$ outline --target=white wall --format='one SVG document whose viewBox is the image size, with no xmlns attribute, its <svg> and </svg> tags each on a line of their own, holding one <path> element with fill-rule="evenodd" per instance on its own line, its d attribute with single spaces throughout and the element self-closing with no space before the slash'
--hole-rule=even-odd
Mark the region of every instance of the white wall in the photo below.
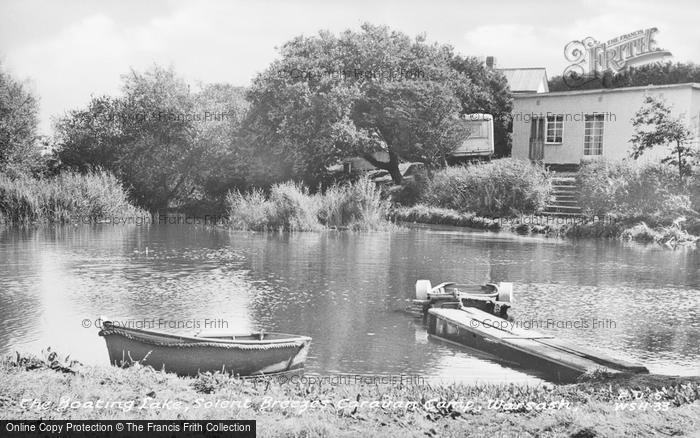
<svg viewBox="0 0 700 438">
<path fill-rule="evenodd" d="M 682 87 L 608 90 L 593 92 L 573 92 L 520 96 L 514 96 L 513 123 L 513 142 L 512 155 L 517 158 L 529 159 L 530 114 L 565 114 L 562 144 L 544 144 L 544 162 L 554 164 L 578 164 L 584 157 L 584 113 L 610 113 L 604 123 L 603 146 L 603 157 L 614 160 L 628 157 L 632 146 L 629 141 L 633 134 L 631 120 L 642 105 L 645 95 L 662 96 L 671 107 L 674 115 L 683 115 L 689 124 L 696 132 L 700 131 L 700 91 L 689 86 Z M 656 160 L 668 153 L 660 148 L 645 154 L 646 160 Z"/>
</svg>

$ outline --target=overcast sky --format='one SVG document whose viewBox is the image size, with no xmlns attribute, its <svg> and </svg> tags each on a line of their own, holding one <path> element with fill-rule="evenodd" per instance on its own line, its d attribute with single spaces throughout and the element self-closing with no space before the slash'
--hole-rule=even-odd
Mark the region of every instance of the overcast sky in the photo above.
<svg viewBox="0 0 700 438">
<path fill-rule="evenodd" d="M 92 95 L 117 93 L 121 76 L 131 68 L 143 69 L 155 63 L 172 66 L 190 81 L 219 82 L 246 85 L 276 57 L 276 48 L 294 36 L 315 34 L 322 29 L 339 32 L 348 28 L 358 29 L 361 23 L 385 24 L 412 35 L 425 33 L 429 40 L 452 44 L 462 55 L 496 56 L 499 67 L 546 67 L 549 76 L 559 75 L 567 64 L 562 49 L 569 41 L 590 36 L 602 41 L 643 28 L 658 27 L 657 46 L 672 51 L 675 61 L 700 61 L 700 8 L 697 1 L 532 1 L 363 1 L 196 1 L 164 0 L 78 1 L 0 0 L 0 60 L 5 68 L 20 79 L 27 80 L 41 99 L 41 132 L 50 133 L 51 117 L 85 104 Z"/>
</svg>

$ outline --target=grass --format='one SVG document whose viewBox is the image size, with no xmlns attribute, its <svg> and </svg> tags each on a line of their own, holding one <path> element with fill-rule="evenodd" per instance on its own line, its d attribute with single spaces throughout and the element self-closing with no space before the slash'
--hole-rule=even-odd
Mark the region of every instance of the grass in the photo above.
<svg viewBox="0 0 700 438">
<path fill-rule="evenodd" d="M 242 230 L 267 231 L 316 231 L 335 228 L 358 230 L 375 230 L 392 228 L 392 224 L 387 219 L 389 201 L 383 198 L 380 191 L 369 179 L 363 178 L 352 184 L 334 185 L 322 193 L 312 195 L 306 186 L 291 182 L 277 184 L 272 187 L 268 197 L 261 189 L 255 189 L 246 193 L 230 192 L 227 198 L 228 212 L 231 227 Z"/>
<path fill-rule="evenodd" d="M 691 436 L 700 433 L 700 378 L 651 375 L 623 376 L 591 375 L 572 385 L 475 384 L 471 385 L 389 384 L 334 384 L 298 378 L 292 382 L 277 378 L 242 380 L 219 374 L 204 374 L 194 378 L 182 378 L 137 365 L 130 368 L 84 365 L 53 355 L 50 359 L 18 356 L 4 360 L 0 365 L 0 419 L 257 419 L 259 437 L 405 436 L 410 437 L 441 436 L 617 436 Z M 641 402 L 649 402 L 647 410 L 640 412 Z"/>
<path fill-rule="evenodd" d="M 25 176 L 13 178 L 0 173 L 0 223 L 15 226 L 29 226 L 38 224 L 65 223 L 93 223 L 105 218 L 114 217 L 142 217 L 151 215 L 130 203 L 126 192 L 117 178 L 108 172 L 97 171 L 86 174 L 65 172 L 51 178 L 33 178 Z"/>
<path fill-rule="evenodd" d="M 393 210 L 392 213 L 393 218 L 398 221 L 431 224 L 457 226 L 491 230 L 497 231 L 502 229 L 501 223 L 497 220 L 480 217 L 474 214 L 464 213 L 454 210 L 420 204 L 410 207 L 400 207 Z"/>
</svg>

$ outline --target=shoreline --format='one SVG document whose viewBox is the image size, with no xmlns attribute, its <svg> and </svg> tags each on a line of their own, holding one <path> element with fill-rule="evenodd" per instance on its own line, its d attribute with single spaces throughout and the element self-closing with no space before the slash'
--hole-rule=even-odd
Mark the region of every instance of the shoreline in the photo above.
<svg viewBox="0 0 700 438">
<path fill-rule="evenodd" d="M 640 243 L 655 243 L 668 248 L 685 247 L 700 248 L 700 236 L 695 236 L 675 227 L 649 227 L 643 220 L 588 220 L 583 217 L 567 217 L 548 215 L 526 215 L 498 218 L 487 218 L 468 213 L 462 213 L 455 210 L 419 205 L 396 208 L 391 212 L 391 219 L 400 222 L 433 225 L 445 225 L 490 231 L 505 232 L 521 235 L 542 235 L 546 237 L 555 237 L 573 239 L 608 239 L 622 241 L 634 241 Z"/>
<path fill-rule="evenodd" d="M 644 244 L 653 244 L 672 249 L 681 247 L 700 248 L 700 235 L 694 235 L 675 225 L 651 227 L 642 219 L 614 219 L 590 220 L 583 217 L 571 217 L 535 214 L 494 218 L 483 217 L 450 209 L 420 205 L 410 207 L 393 207 L 389 213 L 385 225 L 376 229 L 366 230 L 356 230 L 351 227 L 326 227 L 316 230 L 244 230 L 231 226 L 231 222 L 222 220 L 224 216 L 172 214 L 161 218 L 169 217 L 174 220 L 145 221 L 128 223 L 128 221 L 98 220 L 78 223 L 57 221 L 41 222 L 29 224 L 15 224 L 0 221 L 0 230 L 22 230 L 43 228 L 91 226 L 106 225 L 114 227 L 132 225 L 141 227 L 154 226 L 201 226 L 233 231 L 264 232 L 276 232 L 379 231 L 390 231 L 400 227 L 400 223 L 410 224 L 441 225 L 497 232 L 506 232 L 518 235 L 538 235 L 548 237 L 575 239 L 604 239 L 620 241 L 632 241 Z M 217 221 L 209 221 L 208 217 L 216 217 Z"/>
<path fill-rule="evenodd" d="M 271 377 L 242 380 L 219 374 L 204 374 L 194 378 L 177 376 L 137 365 L 130 368 L 103 366 L 83 366 L 73 362 L 19 357 L 4 359 L 0 367 L 1 419 L 25 420 L 48 419 L 256 419 L 259 436 L 355 436 L 361 433 L 377 436 L 464 436 L 475 433 L 485 436 L 639 436 L 700 433 L 700 377 L 650 375 L 591 375 L 574 384 L 429 384 L 333 384 L 300 378 L 294 381 Z"/>
</svg>

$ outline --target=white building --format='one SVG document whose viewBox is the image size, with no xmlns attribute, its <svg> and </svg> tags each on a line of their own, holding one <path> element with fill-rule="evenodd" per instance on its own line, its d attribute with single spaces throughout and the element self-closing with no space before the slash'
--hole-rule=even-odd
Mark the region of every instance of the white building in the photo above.
<svg viewBox="0 0 700 438">
<path fill-rule="evenodd" d="M 696 146 L 700 127 L 700 83 L 669 85 L 541 93 L 514 94 L 513 116 L 512 157 L 535 160 L 554 165 L 577 165 L 584 161 L 603 157 L 607 159 L 616 160 L 629 157 L 632 146 L 630 140 L 633 134 L 632 120 L 638 110 L 642 107 L 644 98 L 649 95 L 663 98 L 675 116 L 682 116 L 690 129 L 694 132 Z M 668 154 L 662 147 L 645 152 L 644 158 L 654 160 Z"/>
</svg>

